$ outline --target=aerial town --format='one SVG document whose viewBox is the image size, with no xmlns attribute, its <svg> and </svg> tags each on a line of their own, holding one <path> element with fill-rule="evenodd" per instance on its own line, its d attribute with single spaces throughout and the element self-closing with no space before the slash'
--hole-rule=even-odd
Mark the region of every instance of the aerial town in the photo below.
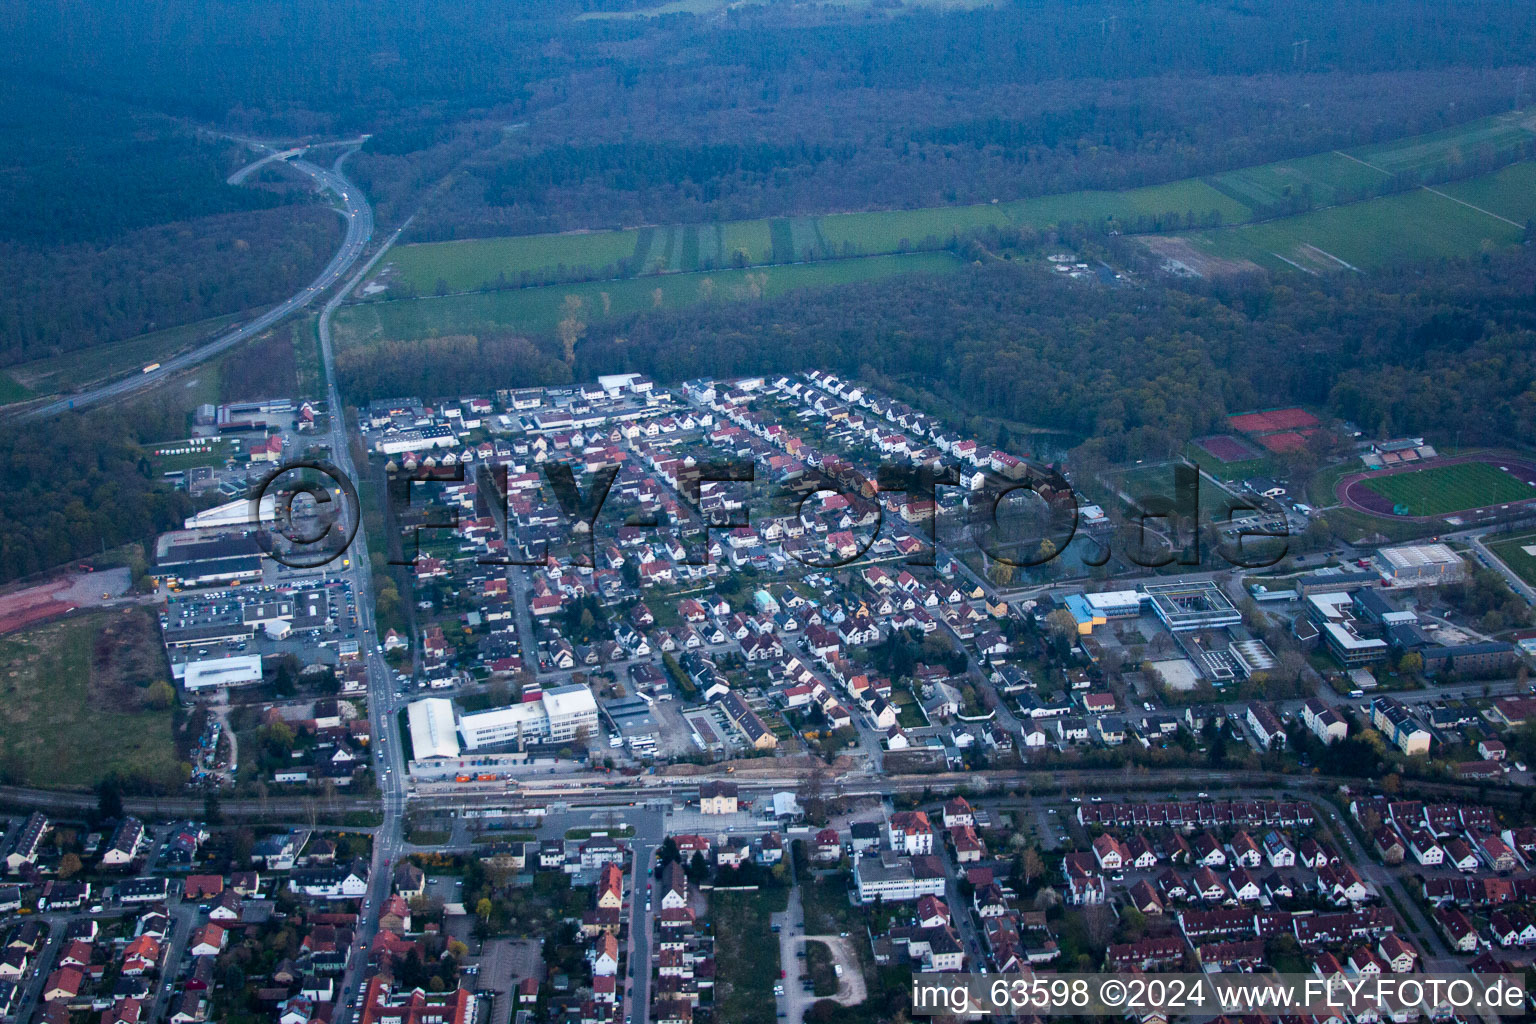
<svg viewBox="0 0 1536 1024">
<path fill-rule="evenodd" d="M 1491 552 L 1499 509 L 1468 513 L 1458 533 L 1342 550 L 1316 542 L 1308 523 L 1323 513 L 1273 478 L 1225 479 L 1220 456 L 1286 447 L 1288 432 L 1330 429 L 1299 408 L 1233 417 L 1232 434 L 1200 442 L 1217 461 L 1083 471 L 1018 444 L 1007 452 L 861 382 L 817 373 L 662 385 L 638 374 L 430 403 L 413 397 L 370 402 L 350 426 L 321 403 L 279 399 L 201 410 L 189 448 L 221 455 L 182 484 L 213 501 L 159 541 L 146 576 L 178 701 L 195 727 L 186 787 L 203 811 L 178 818 L 129 811 L 105 788 L 91 814 L 40 810 L 11 817 L 6 835 L 0 1006 L 14 1020 L 440 1024 L 895 1019 L 922 974 L 1193 971 L 1355 974 L 1525 970 L 1536 942 L 1536 688 L 1527 684 L 1536 631 L 1516 625 L 1530 586 Z M 307 569 L 269 557 L 261 539 L 273 509 L 246 496 L 274 461 L 348 452 L 382 510 L 344 554 Z M 1341 471 L 1364 481 L 1442 458 L 1420 439 L 1357 440 Z M 1159 481 L 1170 495 L 1194 466 L 1203 495 L 1184 510 L 1129 491 Z M 1236 564 L 1219 560 L 1238 531 L 1285 549 Z M 889 465 L 926 467 L 930 484 L 889 485 Z M 1163 552 L 1135 551 L 1126 522 L 1152 530 Z"/>
<path fill-rule="evenodd" d="M 1536 12 L 1529 0 L 210 0 L 4 0 L 0 148 L 0 1024 L 1042 1024 L 1508 1024 L 1536 1018 Z"/>
</svg>

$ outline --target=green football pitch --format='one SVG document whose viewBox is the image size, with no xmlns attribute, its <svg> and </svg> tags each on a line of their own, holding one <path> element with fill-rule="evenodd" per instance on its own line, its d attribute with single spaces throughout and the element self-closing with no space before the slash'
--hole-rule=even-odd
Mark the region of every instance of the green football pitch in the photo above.
<svg viewBox="0 0 1536 1024">
<path fill-rule="evenodd" d="M 1369 489 L 1398 505 L 1407 505 L 1407 514 L 1413 516 L 1433 516 L 1528 499 L 1536 496 L 1536 487 L 1494 464 L 1479 462 L 1469 462 L 1421 469 L 1415 471 L 1371 478 L 1365 482 Z"/>
</svg>

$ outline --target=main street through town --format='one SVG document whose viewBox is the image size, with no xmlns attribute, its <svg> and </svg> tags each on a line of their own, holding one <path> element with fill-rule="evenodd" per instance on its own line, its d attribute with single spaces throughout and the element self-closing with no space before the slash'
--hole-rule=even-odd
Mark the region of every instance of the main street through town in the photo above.
<svg viewBox="0 0 1536 1024">
<path fill-rule="evenodd" d="M 382 654 L 374 616 L 374 583 L 361 507 L 349 511 L 357 516 L 356 532 L 346 554 L 345 575 L 351 580 L 357 603 L 362 639 L 360 646 L 368 670 L 368 703 L 375 775 L 380 793 L 383 822 L 375 831 L 369 885 L 355 932 L 359 953 L 370 945 L 378 928 L 379 912 L 391 890 L 391 869 L 402 852 L 405 802 L 405 763 L 398 731 L 393 676 Z M 330 421 L 330 441 L 333 464 L 348 480 L 359 480 L 350 447 L 344 407 L 337 382 L 330 324 L 335 311 L 403 232 L 403 223 L 352 278 L 324 304 L 318 326 Z M 343 978 L 336 1024 L 351 1020 L 361 988 L 366 955 L 351 956 Z M 367 203 L 359 188 L 351 192 L 366 209 Z"/>
</svg>

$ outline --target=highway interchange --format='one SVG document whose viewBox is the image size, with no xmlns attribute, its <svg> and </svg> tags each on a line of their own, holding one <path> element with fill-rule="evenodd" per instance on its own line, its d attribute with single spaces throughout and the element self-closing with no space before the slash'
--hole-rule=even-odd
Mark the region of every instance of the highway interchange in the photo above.
<svg viewBox="0 0 1536 1024">
<path fill-rule="evenodd" d="M 341 204 L 340 211 L 347 225 L 342 245 L 318 276 L 305 288 L 250 321 L 231 330 L 206 343 L 163 361 L 153 371 L 141 372 L 36 406 L 23 413 L 21 419 L 30 420 L 79 410 L 141 392 L 182 371 L 199 364 L 259 334 L 304 307 L 346 275 L 365 252 L 373 232 L 373 211 L 361 189 L 348 182 L 341 167 L 354 148 L 347 148 L 326 168 L 296 156 L 286 161 L 290 167 L 309 177 L 320 191 L 332 193 Z M 281 157 L 283 153 L 262 142 L 246 143 L 266 155 L 232 177 L 242 179 L 255 166 Z"/>
</svg>

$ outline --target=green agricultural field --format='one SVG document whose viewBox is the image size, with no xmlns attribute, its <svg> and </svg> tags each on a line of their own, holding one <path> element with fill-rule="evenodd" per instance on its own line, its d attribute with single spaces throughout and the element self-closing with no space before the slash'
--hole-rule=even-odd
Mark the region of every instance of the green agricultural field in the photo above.
<svg viewBox="0 0 1536 1024">
<path fill-rule="evenodd" d="M 1536 216 L 1536 163 L 1522 162 L 1483 176 L 1436 186 L 1439 191 L 1491 213 L 1521 224 Z"/>
<path fill-rule="evenodd" d="M 1410 516 L 1436 516 L 1536 497 L 1536 489 L 1524 481 L 1488 463 L 1471 462 L 1446 465 L 1368 479 L 1364 486 L 1396 504 L 1406 504 Z"/>
<path fill-rule="evenodd" d="M 786 264 L 834 256 L 891 254 L 989 226 L 1023 225 L 1040 228 L 1063 223 L 1119 221 L 1132 231 L 1187 229 L 1189 216 L 1207 224 L 1214 213 L 1225 226 L 1252 221 L 1256 209 L 1275 208 L 1308 193 L 1317 212 L 1274 222 L 1275 228 L 1222 237 L 1212 255 L 1246 258 L 1269 268 L 1338 269 L 1343 265 L 1307 247 L 1312 245 L 1356 267 L 1372 266 L 1404 255 L 1449 256 L 1474 251 L 1484 242 L 1503 243 L 1512 225 L 1463 207 L 1469 218 L 1436 212 L 1422 198 L 1395 206 L 1330 217 L 1330 207 L 1372 194 L 1400 171 L 1435 171 L 1481 155 L 1509 153 L 1533 134 L 1517 118 L 1504 114 L 1431 134 L 1343 152 L 1326 153 L 1124 191 L 1082 191 L 999 203 L 868 212 L 416 244 L 395 248 L 380 270 L 421 294 L 476 291 L 500 282 L 515 287 L 577 276 L 615 278 L 624 266 L 645 276 L 728 268 L 741 257 L 751 265 Z M 1513 170 L 1444 188 L 1450 194 L 1521 224 L 1535 203 L 1529 170 Z M 1469 197 L 1488 193 L 1488 205 Z M 1484 219 L 1503 229 L 1488 232 Z"/>
<path fill-rule="evenodd" d="M 942 252 L 840 260 L 810 264 L 663 276 L 398 301 L 361 303 L 341 308 L 336 317 L 337 338 L 342 345 L 383 338 L 407 340 L 491 330 L 550 332 L 559 324 L 566 295 L 576 295 L 583 301 L 584 315 L 590 323 L 653 308 L 681 309 L 703 301 L 732 301 L 765 295 L 771 297 L 801 288 L 827 287 L 907 273 L 948 273 L 960 268 L 959 260 Z"/>
<path fill-rule="evenodd" d="M 1472 158 L 1480 152 L 1505 152 L 1525 143 L 1532 134 L 1518 114 L 1505 114 L 1485 118 L 1432 133 L 1349 150 L 1351 155 L 1389 173 L 1411 172 L 1422 173 L 1433 172 Z"/>
<path fill-rule="evenodd" d="M 1219 213 L 1223 223 L 1239 223 L 1249 219 L 1253 213 L 1246 205 L 1201 180 L 1188 179 L 1119 192 L 1083 191 L 1040 197 L 1003 204 L 999 206 L 1013 223 L 1040 228 L 1077 221 L 1096 222 L 1107 220 L 1132 221 L 1140 217 L 1158 218 L 1168 214 L 1184 215 L 1191 214 L 1203 218 L 1213 212 Z"/>
<path fill-rule="evenodd" d="M 1536 552 L 1536 532 L 1532 532 L 1497 540 L 1489 540 L 1485 538 L 1485 545 L 1517 575 L 1529 585 L 1536 587 Z"/>
<path fill-rule="evenodd" d="M 673 225 L 616 231 L 525 236 L 406 245 L 393 250 L 379 272 L 423 295 L 477 291 L 500 280 L 515 287 L 524 281 L 523 274 L 549 281 L 583 267 L 590 276 L 614 276 L 621 261 L 631 261 L 643 275 L 663 275 L 731 267 L 738 252 L 752 265 L 795 263 L 832 256 L 892 254 L 988 226 L 1004 227 L 1012 223 L 1043 227 L 1059 223 L 1192 214 L 1203 218 L 1217 211 L 1225 224 L 1246 221 L 1252 214 L 1246 206 L 1200 180 L 1187 180 L 1121 192 L 1078 192 L 1007 203 L 753 220 L 710 225 Z"/>
<path fill-rule="evenodd" d="M 638 230 L 522 236 L 407 245 L 392 249 L 384 266 L 393 267 L 392 276 L 422 294 L 433 294 L 441 280 L 450 292 L 474 291 L 496 281 L 500 273 L 515 286 L 524 271 L 531 274 L 564 266 L 568 271 L 586 267 L 595 274 L 635 255 Z"/>
<path fill-rule="evenodd" d="M 173 738 L 173 712 L 169 705 L 154 710 L 141 683 L 166 676 L 155 630 L 144 611 L 134 609 L 136 628 L 124 634 L 120 627 L 129 618 L 122 612 L 99 612 L 28 629 L 0 639 L 0 744 L 5 770 L 15 781 L 40 786 L 88 787 L 112 772 L 169 787 L 181 784 L 187 777 Z M 102 633 L 109 626 L 120 631 L 109 638 Z"/>
<path fill-rule="evenodd" d="M 987 205 L 940 207 L 898 211 L 886 211 L 833 215 L 820 218 L 822 236 L 839 252 L 848 244 L 859 252 L 874 253 L 897 251 L 904 246 L 915 247 L 929 237 L 945 241 L 957 231 L 967 231 L 989 225 L 1006 226 L 1010 219 L 1002 205 Z M 806 240 L 797 236 L 796 242 L 802 252 Z"/>
<path fill-rule="evenodd" d="M 718 226 L 723 265 L 728 265 L 736 252 L 743 253 L 748 262 L 754 264 L 772 262 L 773 245 L 769 219 L 759 220 L 731 222 Z"/>
<path fill-rule="evenodd" d="M 1210 181 L 1214 188 L 1242 203 L 1264 207 L 1280 206 L 1309 191 L 1315 206 L 1327 206 L 1377 189 L 1388 179 L 1382 173 L 1338 153 L 1324 153 L 1312 156 L 1236 170 L 1214 176 Z"/>
<path fill-rule="evenodd" d="M 1315 273 L 1346 269 L 1367 269 L 1406 259 L 1452 258 L 1474 254 L 1486 247 L 1514 244 L 1521 240 L 1524 230 L 1505 221 L 1423 189 L 1254 224 L 1197 233 L 1187 236 L 1197 249 L 1218 257 L 1248 260 L 1273 270 L 1294 269 Z"/>
</svg>

